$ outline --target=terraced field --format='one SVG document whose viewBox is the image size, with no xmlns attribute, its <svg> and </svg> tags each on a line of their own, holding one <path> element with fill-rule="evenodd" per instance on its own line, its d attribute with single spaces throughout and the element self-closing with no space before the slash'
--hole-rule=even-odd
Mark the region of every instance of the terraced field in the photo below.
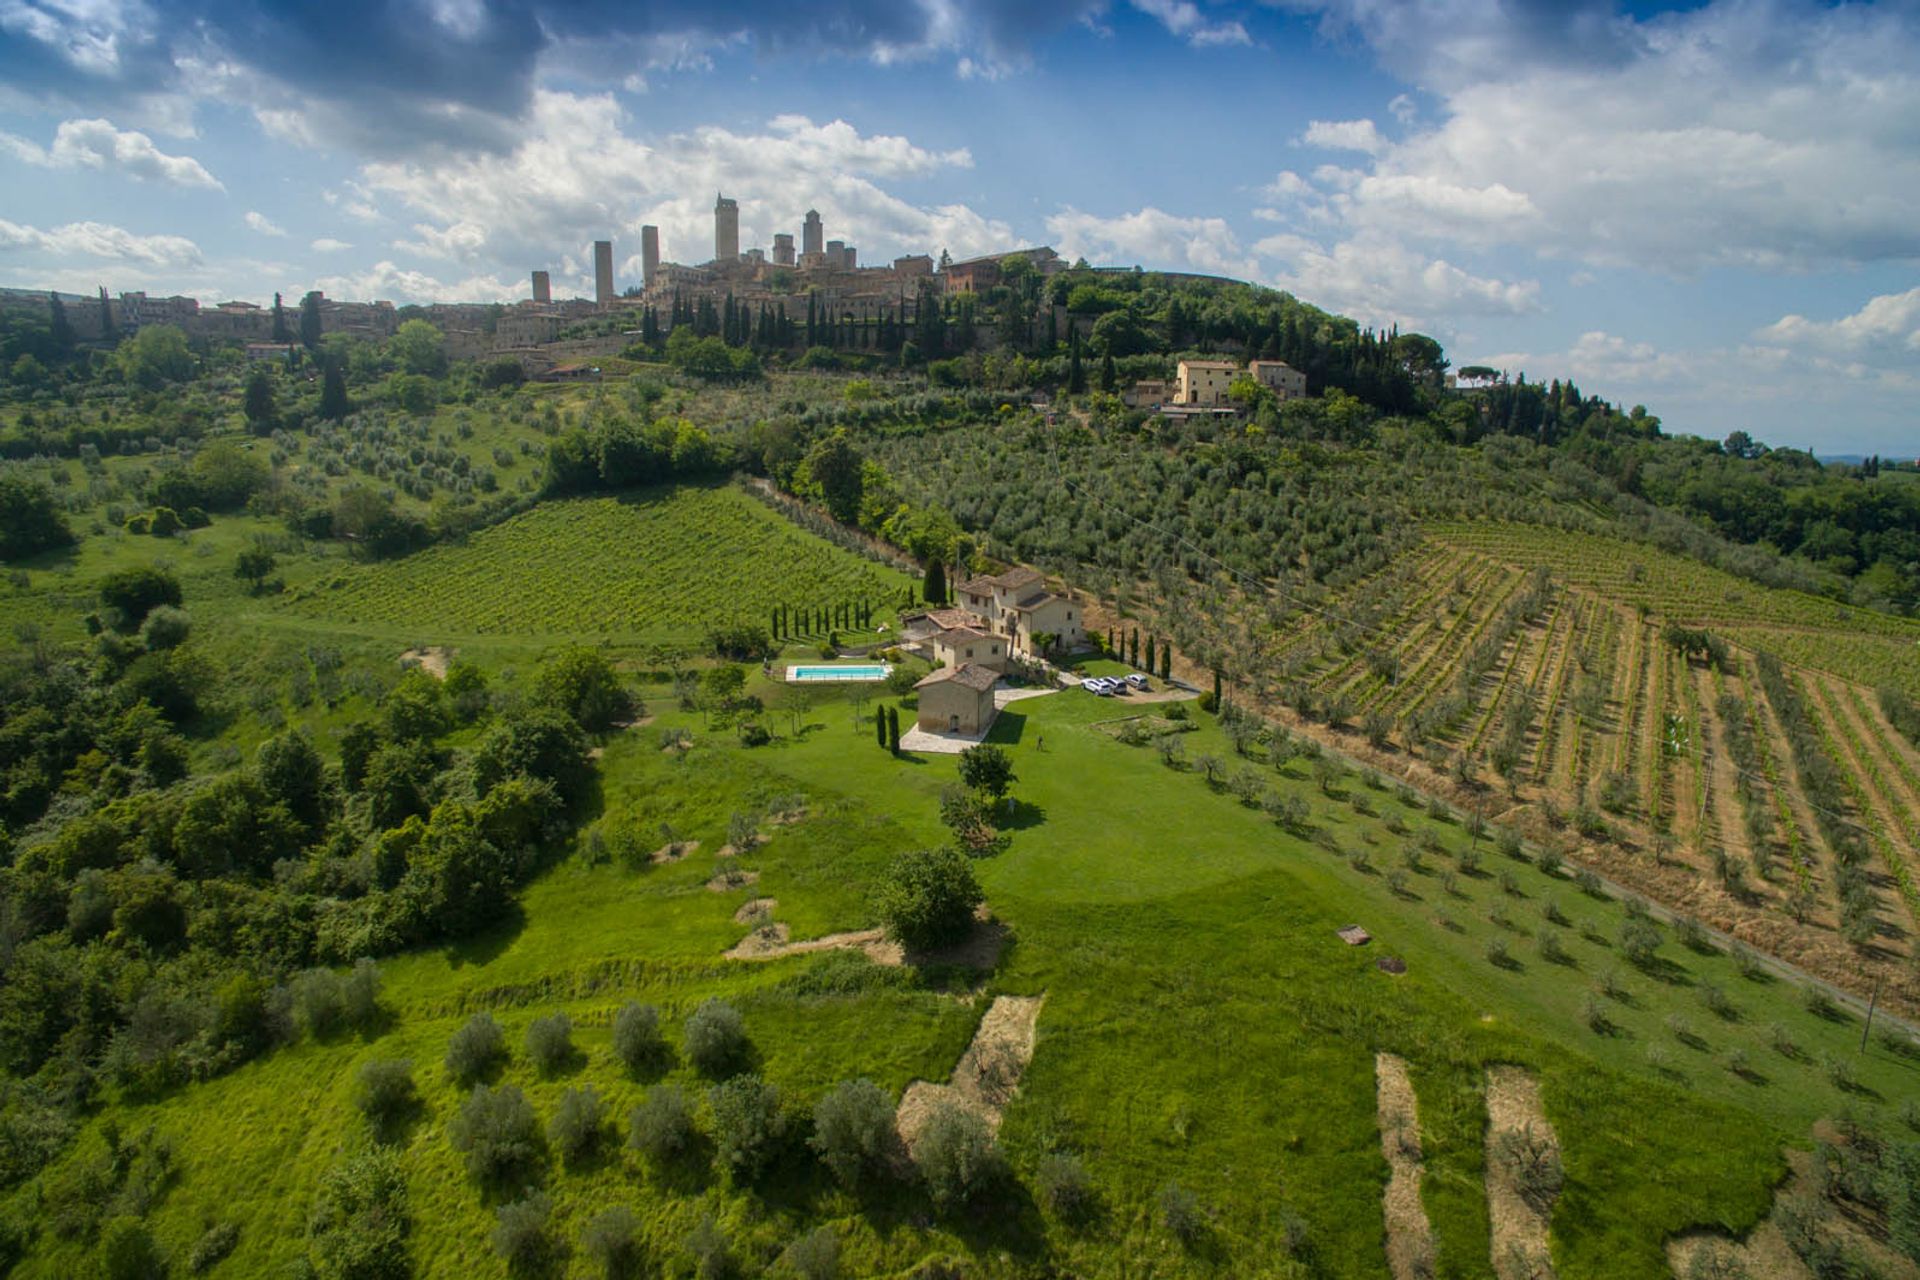
<svg viewBox="0 0 1920 1280">
<path fill-rule="evenodd" d="M 810 609 L 863 601 L 891 608 L 909 581 L 894 570 L 858 561 L 782 519 L 734 488 L 682 488 L 548 503 L 474 535 L 463 545 L 440 545 L 393 563 L 342 567 L 289 593 L 285 608 L 299 614 L 414 636 L 614 637 L 624 641 L 696 638 L 713 625 L 747 621 L 764 627 L 777 604 Z"/>
</svg>

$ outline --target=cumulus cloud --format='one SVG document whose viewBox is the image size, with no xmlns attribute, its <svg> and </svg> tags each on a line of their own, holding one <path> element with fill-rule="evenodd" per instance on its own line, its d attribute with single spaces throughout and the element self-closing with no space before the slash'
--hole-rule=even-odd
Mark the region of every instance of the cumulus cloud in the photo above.
<svg viewBox="0 0 1920 1280">
<path fill-rule="evenodd" d="M 1830 321 L 1817 321 L 1792 313 L 1758 331 L 1754 336 L 1760 341 L 1866 363 L 1892 363 L 1912 369 L 1920 359 L 1920 287 L 1901 293 L 1875 296 L 1855 313 Z"/>
<path fill-rule="evenodd" d="M 1130 0 L 1136 9 L 1160 21 L 1170 33 L 1197 47 L 1252 44 L 1251 38 L 1242 23 L 1233 20 L 1209 22 L 1191 0 Z"/>
<path fill-rule="evenodd" d="M 448 260 L 518 269 L 552 263 L 596 238 L 636 239 L 642 223 L 658 225 L 667 259 L 697 264 L 713 257 L 712 193 L 723 190 L 740 202 L 742 245 L 769 245 L 776 231 L 797 232 L 806 208 L 819 208 L 831 237 L 856 245 L 868 261 L 906 252 L 949 250 L 960 257 L 1007 245 L 1011 228 L 959 204 L 917 206 L 883 189 L 878 179 L 913 178 L 972 165 L 967 150 L 930 150 L 898 136 L 864 134 L 844 121 L 817 122 L 800 115 L 778 115 L 760 131 L 739 132 L 714 125 L 647 139 L 630 134 L 626 115 L 612 96 L 543 91 L 536 96 L 526 137 L 506 154 L 476 153 L 367 164 L 356 189 L 335 197 L 341 207 L 377 196 L 417 214 L 412 234 L 394 247 Z"/>
<path fill-rule="evenodd" d="M 347 250 L 354 247 L 351 243 L 332 237 L 321 237 L 310 241 L 310 249 L 316 252 L 329 253 Z"/>
<path fill-rule="evenodd" d="M 389 260 L 382 260 L 366 271 L 322 276 L 315 280 L 313 286 L 330 296 L 350 300 L 389 300 L 402 303 L 467 302 L 514 302 L 524 296 L 524 286 L 519 280 L 506 284 L 491 276 L 478 274 L 457 280 L 444 280 L 420 271 L 402 268 Z"/>
<path fill-rule="evenodd" d="M 165 154 L 145 132 L 118 129 L 106 119 L 75 119 L 60 123 L 50 146 L 43 148 L 27 139 L 0 132 L 0 146 L 17 159 L 41 167 L 67 169 L 89 169 L 123 174 L 138 180 L 189 188 L 224 190 L 224 186 L 198 161 L 190 156 Z"/>
<path fill-rule="evenodd" d="M 1104 218 L 1069 206 L 1047 219 L 1047 230 L 1061 253 L 1069 259 L 1082 257 L 1101 262 L 1147 265 L 1154 268 L 1246 277 L 1259 275 L 1257 258 L 1245 251 L 1224 218 L 1180 216 L 1150 206 L 1129 214 Z"/>
<path fill-rule="evenodd" d="M 1355 239 L 1326 246 L 1305 237 L 1283 234 L 1265 238 L 1254 246 L 1259 255 L 1278 261 L 1268 276 L 1271 282 L 1317 304 L 1381 325 L 1393 323 L 1425 329 L 1445 329 L 1462 316 L 1519 316 L 1540 310 L 1540 284 L 1533 280 L 1513 281 L 1475 274 L 1441 258 L 1431 258 L 1389 239 Z"/>
<path fill-rule="evenodd" d="M 1370 118 L 1346 121 L 1311 121 L 1300 141 L 1304 145 L 1333 150 L 1348 150 L 1377 155 L 1386 150 L 1389 144 Z"/>
<path fill-rule="evenodd" d="M 90 221 L 71 223 L 45 230 L 0 219 L 0 251 L 30 251 L 59 258 L 85 256 L 160 267 L 198 265 L 202 254 L 194 242 L 183 237 L 168 235 L 139 235 L 117 226 Z"/>
<path fill-rule="evenodd" d="M 1379 0 L 1320 0 L 1331 25 L 1360 33 L 1388 64 L 1437 97 L 1436 123 L 1395 140 L 1377 139 L 1352 121 L 1312 128 L 1307 141 L 1346 145 L 1371 157 L 1360 169 L 1315 174 L 1317 191 L 1294 195 L 1297 217 L 1416 239 L 1533 250 L 1598 266 L 1625 265 L 1678 274 L 1718 267 L 1799 270 L 1920 258 L 1920 174 L 1911 122 L 1920 116 L 1920 32 L 1900 4 L 1817 5 L 1808 0 L 1716 0 L 1694 9 L 1637 19 L 1598 4 L 1551 4 L 1543 0 L 1441 0 L 1415 6 Z"/>
<path fill-rule="evenodd" d="M 256 233 L 276 237 L 285 237 L 288 233 L 264 215 L 256 211 L 248 211 L 245 215 L 244 220 L 247 227 Z"/>
</svg>

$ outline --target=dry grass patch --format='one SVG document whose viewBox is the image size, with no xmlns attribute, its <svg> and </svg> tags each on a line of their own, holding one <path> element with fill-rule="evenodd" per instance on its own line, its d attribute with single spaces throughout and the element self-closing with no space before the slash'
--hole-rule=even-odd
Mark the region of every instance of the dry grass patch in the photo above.
<svg viewBox="0 0 1920 1280">
<path fill-rule="evenodd" d="M 1487 1075 L 1486 1177 L 1494 1270 L 1500 1280 L 1550 1280 L 1554 1275 L 1548 1237 L 1551 1210 L 1563 1181 L 1557 1137 L 1545 1117 L 1536 1080 L 1524 1070 L 1510 1066 L 1492 1066 Z"/>
<path fill-rule="evenodd" d="M 1420 1193 L 1423 1165 L 1416 1096 L 1404 1061 L 1393 1054 L 1376 1054 L 1377 1103 L 1382 1149 L 1392 1171 L 1383 1197 L 1388 1261 L 1394 1280 L 1430 1280 L 1435 1270 L 1434 1243 Z"/>
</svg>

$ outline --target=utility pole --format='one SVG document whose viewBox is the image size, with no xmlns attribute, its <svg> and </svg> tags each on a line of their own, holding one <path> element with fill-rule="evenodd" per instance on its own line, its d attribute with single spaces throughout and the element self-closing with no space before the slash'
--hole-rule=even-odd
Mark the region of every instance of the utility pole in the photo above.
<svg viewBox="0 0 1920 1280">
<path fill-rule="evenodd" d="M 1871 996 L 1867 1013 L 1863 1028 L 1860 1051 L 1864 1052 L 1867 1048 L 1868 1038 L 1877 1002 L 1877 997 L 1882 978 L 1876 975 L 1876 982 Z"/>
</svg>

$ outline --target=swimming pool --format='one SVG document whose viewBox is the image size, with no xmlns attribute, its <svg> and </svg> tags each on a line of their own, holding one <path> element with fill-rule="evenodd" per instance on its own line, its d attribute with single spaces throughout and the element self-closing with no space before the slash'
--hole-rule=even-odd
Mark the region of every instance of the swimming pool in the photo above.
<svg viewBox="0 0 1920 1280">
<path fill-rule="evenodd" d="M 790 666 L 787 670 L 787 681 L 878 681 L 886 678 L 890 670 L 889 664 L 866 664 L 868 665 Z"/>
</svg>

